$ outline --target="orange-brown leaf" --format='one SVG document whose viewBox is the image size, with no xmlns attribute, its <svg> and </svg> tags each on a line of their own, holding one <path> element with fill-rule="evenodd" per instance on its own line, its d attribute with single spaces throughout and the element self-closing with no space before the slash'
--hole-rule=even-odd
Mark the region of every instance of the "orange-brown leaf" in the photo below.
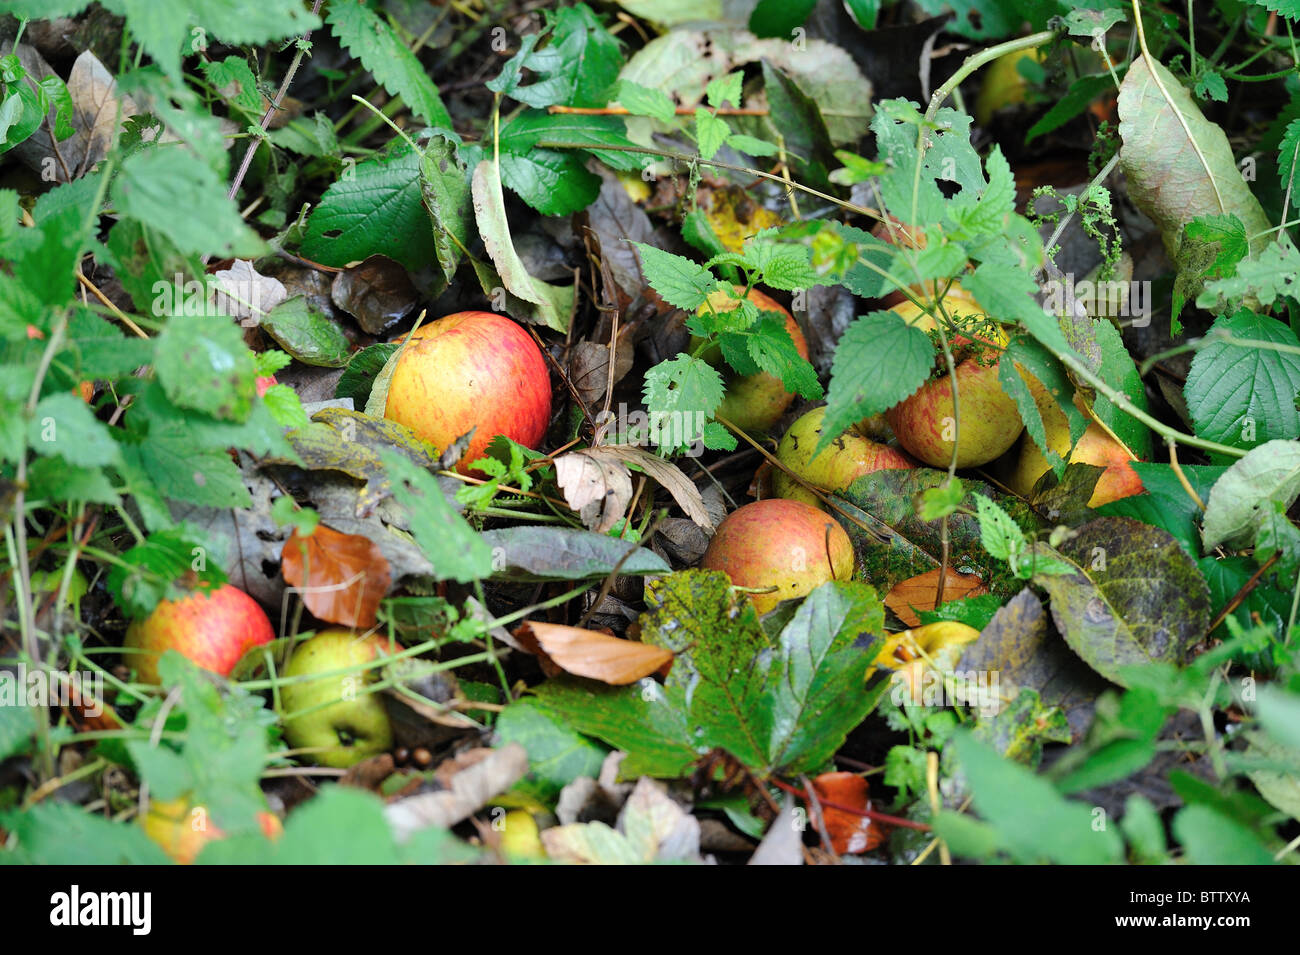
<svg viewBox="0 0 1300 955">
<path fill-rule="evenodd" d="M 614 685 L 630 684 L 658 672 L 666 673 L 674 657 L 668 650 L 590 630 L 538 621 L 527 621 L 513 633 L 520 643 L 551 662 L 565 672 Z"/>
<path fill-rule="evenodd" d="M 917 612 L 935 610 L 939 574 L 939 568 L 897 583 L 883 601 L 908 627 L 917 627 L 921 622 Z M 944 603 L 970 596 L 978 596 L 988 592 L 979 576 L 958 573 L 950 569 L 946 575 L 943 598 Z"/>
<path fill-rule="evenodd" d="M 823 821 L 835 852 L 841 854 L 862 854 L 879 846 L 883 840 L 883 832 L 875 821 L 860 813 L 871 808 L 868 792 L 868 782 L 862 777 L 852 772 L 832 772 L 821 774 L 811 781 L 821 805 Z"/>
<path fill-rule="evenodd" d="M 285 580 L 294 587 L 301 588 L 302 599 L 309 611 L 321 620 L 354 628 L 368 628 L 374 626 L 379 603 L 387 592 L 391 579 L 390 565 L 375 543 L 367 537 L 342 533 L 320 524 L 309 537 L 300 537 L 295 529 L 282 550 L 282 570 Z"/>
</svg>

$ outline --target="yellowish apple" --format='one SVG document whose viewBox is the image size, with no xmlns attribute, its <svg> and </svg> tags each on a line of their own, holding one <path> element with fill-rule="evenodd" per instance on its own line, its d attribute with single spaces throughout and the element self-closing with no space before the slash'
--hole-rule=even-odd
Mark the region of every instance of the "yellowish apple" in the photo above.
<svg viewBox="0 0 1300 955">
<path fill-rule="evenodd" d="M 826 407 L 818 407 L 806 413 L 792 424 L 780 442 L 777 452 L 778 459 L 795 474 L 826 492 L 842 491 L 863 475 L 874 471 L 912 468 L 916 464 L 900 451 L 862 436 L 853 430 L 844 432 L 819 454 L 814 453 L 820 439 Z M 776 469 L 773 475 L 773 490 L 778 497 L 799 501 L 817 507 L 822 507 L 821 501 L 784 471 Z"/>
</svg>

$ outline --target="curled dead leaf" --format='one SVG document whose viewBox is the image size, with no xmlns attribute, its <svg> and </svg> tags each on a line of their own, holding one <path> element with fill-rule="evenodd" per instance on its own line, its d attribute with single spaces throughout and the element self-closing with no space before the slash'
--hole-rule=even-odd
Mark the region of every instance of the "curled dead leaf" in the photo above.
<svg viewBox="0 0 1300 955">
<path fill-rule="evenodd" d="M 831 772 L 822 774 L 812 780 L 812 785 L 821 804 L 823 822 L 835 852 L 842 854 L 862 854 L 879 846 L 884 838 L 880 825 L 860 812 L 871 809 L 867 779 L 850 772 Z"/>
<path fill-rule="evenodd" d="M 884 599 L 884 603 L 909 627 L 919 626 L 921 621 L 917 613 L 931 611 L 936 608 L 937 589 L 940 570 L 938 568 L 899 582 L 892 588 Z M 978 596 L 988 592 L 981 578 L 972 574 L 963 574 L 950 569 L 946 575 L 943 599 L 944 603 L 968 597 Z"/>
<path fill-rule="evenodd" d="M 529 651 L 547 660 L 565 672 L 614 685 L 628 685 L 656 673 L 666 674 L 673 663 L 673 653 L 668 650 L 586 629 L 537 621 L 526 621 L 514 631 L 514 637 Z"/>
<path fill-rule="evenodd" d="M 616 460 L 638 468 L 668 491 L 686 514 L 701 527 L 711 531 L 714 526 L 698 489 L 677 465 L 643 448 L 621 445 L 604 445 L 587 449 L 583 453 L 600 460 Z"/>
<path fill-rule="evenodd" d="M 374 627 L 378 604 L 386 594 L 391 580 L 390 565 L 375 542 L 364 536 L 341 533 L 322 524 L 309 537 L 302 537 L 295 531 L 286 542 L 281 556 L 284 579 L 300 590 L 303 601 L 310 612 L 322 620 L 354 628 Z"/>
<path fill-rule="evenodd" d="M 632 486 L 629 470 L 617 457 L 592 453 L 601 449 L 589 449 L 567 453 L 555 459 L 556 479 L 570 507 L 578 512 L 584 523 L 591 530 L 602 533 L 612 528 L 623 516 L 632 498 Z"/>
</svg>

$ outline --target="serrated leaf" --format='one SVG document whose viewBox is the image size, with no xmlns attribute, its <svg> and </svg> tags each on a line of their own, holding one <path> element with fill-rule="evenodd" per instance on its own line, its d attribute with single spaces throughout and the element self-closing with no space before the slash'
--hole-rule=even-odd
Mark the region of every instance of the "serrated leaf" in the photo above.
<svg viewBox="0 0 1300 955">
<path fill-rule="evenodd" d="M 1300 437 L 1300 413 L 1295 402 L 1300 389 L 1300 353 L 1276 351 L 1250 343 L 1268 342 L 1300 350 L 1300 344 L 1291 328 L 1278 321 L 1243 309 L 1216 320 L 1210 331 L 1210 342 L 1194 356 L 1183 392 L 1198 436 L 1240 448 L 1250 448 L 1273 439 L 1292 439 Z"/>
<path fill-rule="evenodd" d="M 670 97 L 661 90 L 649 88 L 622 78 L 615 89 L 616 101 L 633 115 L 650 117 L 665 123 L 671 122 L 675 115 L 675 105 Z"/>
<path fill-rule="evenodd" d="M 302 246 L 303 255 L 323 264 L 340 267 L 381 253 L 415 271 L 423 267 L 435 256 L 434 239 L 426 221 L 422 198 L 419 153 L 401 145 L 387 157 L 359 163 L 342 178 L 327 188 L 319 204 L 309 216 Z"/>
<path fill-rule="evenodd" d="M 814 367 L 800 355 L 782 317 L 769 316 L 761 319 L 745 338 L 748 354 L 758 369 L 780 379 L 786 390 L 811 400 L 817 400 L 824 396 Z"/>
<path fill-rule="evenodd" d="M 27 440 L 30 447 L 42 456 L 59 456 L 73 466 L 92 468 L 116 463 L 119 459 L 119 446 L 113 439 L 107 426 L 96 418 L 84 401 L 72 394 L 58 393 L 42 397 L 27 425 Z"/>
<path fill-rule="evenodd" d="M 707 300 L 710 293 L 719 288 L 719 282 L 708 270 L 689 259 L 662 250 L 644 243 L 632 242 L 639 254 L 643 273 L 648 284 L 667 302 L 675 307 L 690 311 L 696 310 Z"/>
<path fill-rule="evenodd" d="M 340 44 L 351 52 L 382 86 L 402 99 L 414 114 L 432 126 L 452 129 L 452 121 L 428 72 L 387 22 L 361 3 L 335 2 L 329 5 L 326 21 Z"/>
<path fill-rule="evenodd" d="M 917 390 L 926 381 L 934 360 L 934 347 L 928 336 L 919 327 L 911 326 L 896 312 L 880 310 L 859 318 L 845 331 L 836 348 L 828 394 L 828 405 L 821 438 L 815 453 L 820 451 L 847 428 L 859 421 L 888 409 Z"/>
<path fill-rule="evenodd" d="M 696 135 L 700 156 L 706 159 L 712 159 L 731 134 L 730 128 L 726 121 L 712 114 L 707 110 L 701 107 L 696 109 L 695 118 Z"/>
<path fill-rule="evenodd" d="M 449 284 L 452 280 L 465 250 L 471 242 L 473 218 L 470 190 L 466 172 L 456 156 L 456 144 L 448 138 L 434 137 L 421 154 L 420 171 L 421 194 L 433 228 L 435 252 L 444 277 Z"/>
<path fill-rule="evenodd" d="M 155 351 L 155 367 L 160 381 L 169 399 L 178 406 L 204 412 L 218 419 L 239 422 L 248 418 L 256 393 L 254 363 L 239 328 L 227 318 L 178 314 L 170 319 L 157 339 Z"/>
</svg>

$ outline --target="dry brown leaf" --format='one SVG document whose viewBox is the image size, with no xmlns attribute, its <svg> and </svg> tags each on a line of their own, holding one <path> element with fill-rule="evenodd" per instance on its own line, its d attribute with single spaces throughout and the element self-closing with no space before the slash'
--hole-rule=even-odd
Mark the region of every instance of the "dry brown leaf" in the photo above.
<svg viewBox="0 0 1300 955">
<path fill-rule="evenodd" d="M 510 788 L 529 771 L 528 753 L 520 744 L 512 742 L 496 749 L 477 752 L 471 766 L 465 756 L 457 757 L 459 769 L 449 776 L 445 774 L 443 765 L 438 768 L 439 778 L 449 787 L 444 790 L 419 794 L 390 804 L 385 808 L 385 814 L 398 842 L 405 842 L 414 832 L 427 827 L 449 828 L 463 821 L 494 797 Z"/>
<path fill-rule="evenodd" d="M 525 621 L 514 633 L 515 638 L 532 652 L 549 660 L 565 672 L 614 685 L 628 685 L 656 673 L 666 673 L 674 658 L 669 650 L 580 628 L 537 621 Z"/>
<path fill-rule="evenodd" d="M 861 854 L 878 847 L 885 838 L 880 826 L 859 812 L 871 809 L 867 779 L 850 772 L 829 772 L 812 779 L 812 785 L 821 804 L 822 820 L 835 852 L 841 854 Z"/>
<path fill-rule="evenodd" d="M 644 449 L 629 445 L 603 445 L 598 447 L 586 449 L 584 453 L 595 458 L 607 460 L 613 459 L 638 467 L 670 493 L 685 513 L 701 527 L 710 530 L 714 527 L 697 486 L 675 464 Z"/>
<path fill-rule="evenodd" d="M 375 542 L 364 536 L 341 533 L 322 524 L 307 538 L 300 537 L 296 530 L 286 542 L 281 556 L 283 576 L 290 585 L 299 588 L 305 605 L 319 619 L 349 627 L 365 629 L 374 626 L 379 603 L 386 594 L 391 580 L 390 565 Z"/>
<path fill-rule="evenodd" d="M 935 569 L 902 581 L 895 585 L 884 599 L 884 603 L 909 627 L 919 626 L 921 622 L 917 612 L 935 610 L 937 589 L 940 570 Z M 946 575 L 943 599 L 945 603 L 962 598 L 981 595 L 988 592 L 982 580 L 976 575 L 962 574 L 950 569 Z"/>
<path fill-rule="evenodd" d="M 592 453 L 602 449 L 587 449 L 564 454 L 554 460 L 557 482 L 571 508 L 578 513 L 586 526 L 591 530 L 602 533 L 609 530 L 623 517 L 632 497 L 632 486 L 629 470 L 617 457 Z"/>
</svg>

